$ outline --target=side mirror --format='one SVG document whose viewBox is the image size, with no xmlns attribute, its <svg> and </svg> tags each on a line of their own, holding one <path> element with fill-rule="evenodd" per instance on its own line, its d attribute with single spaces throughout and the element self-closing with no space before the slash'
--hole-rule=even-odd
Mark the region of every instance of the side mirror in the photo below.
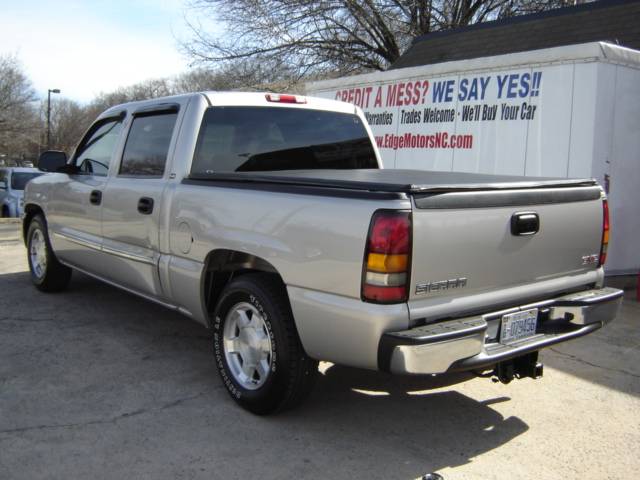
<svg viewBox="0 0 640 480">
<path fill-rule="evenodd" d="M 38 167 L 40 171 L 47 172 L 56 172 L 67 164 L 67 156 L 65 152 L 51 150 L 53 151 L 46 151 L 41 154 L 38 161 Z"/>
<path fill-rule="evenodd" d="M 7 183 L 4 181 L 0 181 L 0 190 L 6 190 L 7 188 Z"/>
</svg>

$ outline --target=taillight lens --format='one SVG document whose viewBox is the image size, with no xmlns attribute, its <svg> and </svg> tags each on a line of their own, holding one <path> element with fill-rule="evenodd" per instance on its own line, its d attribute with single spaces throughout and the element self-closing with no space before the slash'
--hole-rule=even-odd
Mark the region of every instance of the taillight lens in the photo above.
<svg viewBox="0 0 640 480">
<path fill-rule="evenodd" d="M 363 270 L 362 289 L 362 297 L 365 301 L 377 303 L 399 303 L 407 300 L 410 279 L 411 231 L 411 217 L 410 212 L 402 211 L 389 211 L 381 210 L 374 213 L 371 221 L 365 254 L 365 262 Z"/>
<path fill-rule="evenodd" d="M 610 233 L 610 226 L 609 211 L 608 202 L 605 198 L 603 201 L 603 229 L 601 247 L 599 262 L 599 266 L 603 266 L 606 262 Z"/>
<path fill-rule="evenodd" d="M 307 102 L 306 97 L 289 94 L 265 94 L 266 100 L 270 102 L 281 103 L 285 103 L 304 104 Z"/>
</svg>

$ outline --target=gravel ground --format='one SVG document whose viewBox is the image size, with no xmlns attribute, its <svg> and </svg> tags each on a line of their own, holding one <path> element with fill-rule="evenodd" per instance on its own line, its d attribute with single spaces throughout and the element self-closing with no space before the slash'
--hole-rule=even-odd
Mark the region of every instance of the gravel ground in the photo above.
<svg viewBox="0 0 640 480">
<path fill-rule="evenodd" d="M 46 296 L 30 286 L 23 245 L 17 241 L 17 224 L 1 223 L 0 228 L 0 479 L 189 479 L 193 478 L 411 479 L 436 471 L 447 479 L 632 479 L 640 470 L 640 357 L 639 304 L 628 294 L 621 317 L 602 331 L 544 352 L 545 376 L 539 380 L 526 379 L 503 386 L 484 379 L 459 376 L 441 380 L 400 377 L 321 364 L 322 375 L 310 400 L 297 410 L 262 419 L 240 410 L 226 394 L 215 369 L 207 330 L 177 314 L 76 273 L 68 292 Z"/>
</svg>

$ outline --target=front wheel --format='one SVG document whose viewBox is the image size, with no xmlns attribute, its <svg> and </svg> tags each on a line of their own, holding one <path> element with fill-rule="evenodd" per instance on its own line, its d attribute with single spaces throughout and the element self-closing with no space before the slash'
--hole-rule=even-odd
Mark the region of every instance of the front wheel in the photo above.
<svg viewBox="0 0 640 480">
<path fill-rule="evenodd" d="M 284 286 L 277 276 L 266 274 L 246 274 L 231 282 L 222 294 L 215 311 L 214 322 L 214 355 L 223 383 L 234 400 L 244 408 L 256 414 L 262 415 L 291 408 L 302 402 L 308 395 L 313 387 L 317 374 L 318 362 L 307 356 L 299 339 Z"/>
<path fill-rule="evenodd" d="M 58 261 L 51 246 L 47 232 L 46 223 L 43 216 L 37 214 L 30 222 L 27 234 L 28 261 L 31 274 L 32 281 L 39 290 L 47 292 L 54 292 L 63 290 L 68 286 L 71 276 L 72 270 Z"/>
</svg>

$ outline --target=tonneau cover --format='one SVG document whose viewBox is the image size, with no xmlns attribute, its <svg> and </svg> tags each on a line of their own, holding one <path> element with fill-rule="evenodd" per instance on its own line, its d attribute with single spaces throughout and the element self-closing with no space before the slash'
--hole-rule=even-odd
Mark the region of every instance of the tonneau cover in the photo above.
<svg viewBox="0 0 640 480">
<path fill-rule="evenodd" d="M 356 169 L 352 170 L 294 170 L 251 172 L 217 172 L 205 175 L 190 175 L 191 180 L 209 180 L 219 182 L 239 182 L 321 187 L 382 192 L 414 193 L 517 189 L 592 186 L 596 184 L 595 179 L 570 179 L 509 176 L 454 172 L 391 169 Z"/>
</svg>

